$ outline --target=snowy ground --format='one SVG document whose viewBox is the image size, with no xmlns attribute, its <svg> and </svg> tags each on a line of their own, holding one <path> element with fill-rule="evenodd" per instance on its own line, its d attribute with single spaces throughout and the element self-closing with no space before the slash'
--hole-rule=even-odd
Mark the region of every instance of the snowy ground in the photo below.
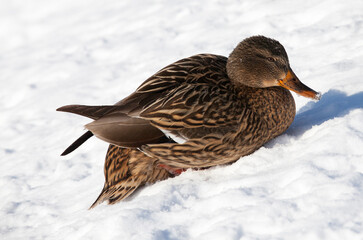
<svg viewBox="0 0 363 240">
<path fill-rule="evenodd" d="M 0 0 L 0 239 L 267 239 L 363 239 L 363 17 L 363 1 L 346 0 L 296 1 L 239 1 L 235 0 L 221 1 L 166 1 L 98 1 Z M 321 102 L 313 102 L 295 95 L 298 113 L 294 124 L 286 133 L 251 155 L 231 165 L 203 171 L 187 171 L 180 176 L 145 188 L 132 199 L 113 206 L 101 205 L 91 211 L 87 210 L 103 187 L 103 163 L 107 144 L 95 138 L 89 141 L 73 153 L 65 157 L 58 156 L 70 143 L 83 133 L 83 126 L 90 120 L 69 114 L 55 112 L 55 108 L 68 104 L 112 104 L 126 96 L 150 75 L 171 62 L 198 53 L 213 53 L 227 56 L 236 44 L 244 38 L 256 34 L 262 34 L 279 40 L 286 47 L 293 70 L 305 84 L 324 93 Z"/>
</svg>

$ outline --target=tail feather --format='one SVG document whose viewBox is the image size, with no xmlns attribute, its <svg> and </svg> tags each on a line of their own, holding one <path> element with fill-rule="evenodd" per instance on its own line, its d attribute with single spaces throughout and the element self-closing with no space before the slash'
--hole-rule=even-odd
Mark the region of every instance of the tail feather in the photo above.
<svg viewBox="0 0 363 240">
<path fill-rule="evenodd" d="M 66 149 L 64 151 L 61 155 L 62 156 L 64 156 L 72 152 L 76 149 L 91 137 L 93 136 L 93 133 L 90 131 L 88 131 L 80 137 L 74 142 Z"/>
<path fill-rule="evenodd" d="M 67 112 L 72 113 L 91 118 L 92 119 L 96 120 L 105 115 L 115 110 L 120 108 L 120 106 L 111 105 L 101 106 L 96 106 L 76 105 L 67 105 L 57 109 L 57 111 Z"/>
<path fill-rule="evenodd" d="M 89 209 L 93 208 L 104 201 L 108 201 L 109 204 L 114 204 L 126 198 L 135 192 L 136 189 L 148 183 L 154 183 L 154 182 L 166 179 L 172 176 L 169 172 L 164 169 L 156 167 L 153 159 L 147 156 L 137 149 L 123 148 L 110 144 L 106 157 L 104 170 L 105 176 L 105 184 L 100 194 L 96 200 Z"/>
<path fill-rule="evenodd" d="M 123 105 L 94 106 L 76 105 L 67 105 L 57 109 L 57 111 L 69 112 L 88 117 L 96 120 L 86 125 L 86 129 L 90 130 L 80 137 L 65 150 L 61 155 L 62 156 L 69 154 L 76 149 L 91 137 L 94 135 L 109 143 L 126 147 L 138 147 L 146 143 L 154 143 L 167 140 L 167 139 L 161 131 L 151 125 L 149 121 L 137 118 L 129 117 L 127 114 L 123 113 L 124 107 Z"/>
<path fill-rule="evenodd" d="M 100 118 L 110 112 L 119 107 L 115 106 L 96 106 L 76 105 L 68 105 L 58 108 L 57 111 L 59 111 L 73 113 L 90 118 L 96 120 Z M 76 149 L 91 137 L 94 135 L 91 131 L 88 131 L 80 137 L 67 148 L 60 156 L 64 156 L 72 152 Z"/>
</svg>

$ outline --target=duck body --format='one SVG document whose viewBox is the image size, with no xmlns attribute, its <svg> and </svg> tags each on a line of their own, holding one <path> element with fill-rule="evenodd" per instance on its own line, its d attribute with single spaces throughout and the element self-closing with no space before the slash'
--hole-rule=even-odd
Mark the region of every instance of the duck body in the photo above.
<svg viewBox="0 0 363 240">
<path fill-rule="evenodd" d="M 179 61 L 170 65 L 154 75 L 138 88 L 134 94 L 119 103 L 121 105 L 133 106 L 132 102 L 137 99 L 137 106 L 141 106 L 139 102 L 143 94 L 150 95 L 150 91 L 154 91 L 151 95 L 161 94 L 157 99 L 150 99 L 142 104 L 142 108 L 133 109 L 131 114 L 150 121 L 150 124 L 161 130 L 169 137 L 183 140 L 178 143 L 171 142 L 151 144 L 139 146 L 147 155 L 157 158 L 159 162 L 175 168 L 208 167 L 228 163 L 236 160 L 243 156 L 251 153 L 268 141 L 284 132 L 291 124 L 295 115 L 295 105 L 293 97 L 289 91 L 281 87 L 261 88 L 254 88 L 243 85 L 235 86 L 228 77 L 226 69 L 227 58 L 222 56 L 207 54 L 200 54 Z M 179 76 L 172 79 L 163 76 L 177 71 Z M 159 93 L 161 84 L 164 89 Z M 149 86 L 158 86 L 153 89 Z"/>
<path fill-rule="evenodd" d="M 75 113 L 92 118 L 95 121 L 85 126 L 89 131 L 66 150 L 66 154 L 75 149 L 93 134 L 110 143 L 105 164 L 105 187 L 92 207 L 105 200 L 114 203 L 127 197 L 140 186 L 180 174 L 180 169 L 195 168 L 202 168 L 231 163 L 246 155 L 251 154 L 268 141 L 283 133 L 292 124 L 295 114 L 295 102 L 289 90 L 299 91 L 303 95 L 311 94 L 315 97 L 317 93 L 299 82 L 289 66 L 286 53 L 283 48 L 277 41 L 260 36 L 258 38 L 264 44 L 257 44 L 255 62 L 254 66 L 248 61 L 249 55 L 232 54 L 229 58 L 211 54 L 201 54 L 180 60 L 162 69 L 145 81 L 134 93 L 112 106 L 93 106 L 71 105 L 63 107 L 57 110 Z M 271 47 L 269 44 L 276 48 L 268 53 L 277 59 L 281 57 L 280 63 L 270 63 L 269 57 L 264 56 Z M 247 84 L 239 80 L 249 73 L 251 80 Z M 264 77 L 275 72 L 278 79 Z M 248 64 L 240 68 L 239 64 Z M 242 46 L 249 50 L 250 46 Z M 247 74 L 248 66 L 252 66 Z"/>
</svg>

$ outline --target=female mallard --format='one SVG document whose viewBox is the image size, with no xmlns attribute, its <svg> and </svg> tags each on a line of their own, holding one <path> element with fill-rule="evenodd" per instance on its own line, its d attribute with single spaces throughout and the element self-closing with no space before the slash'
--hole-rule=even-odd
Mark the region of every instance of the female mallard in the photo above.
<svg viewBox="0 0 363 240">
<path fill-rule="evenodd" d="M 68 154 L 93 135 L 110 143 L 105 162 L 105 185 L 100 195 L 91 208 L 106 200 L 111 204 L 126 198 L 140 186 L 180 174 L 183 169 L 192 168 L 204 168 L 233 162 L 244 156 L 252 153 L 268 141 L 281 134 L 289 127 L 295 117 L 295 103 L 289 89 L 303 96 L 319 100 L 320 94 L 302 84 L 291 69 L 286 51 L 278 41 L 262 36 L 254 36 L 241 41 L 228 57 L 209 54 L 201 54 L 180 60 L 164 68 L 149 78 L 132 94 L 114 105 L 106 106 L 93 106 L 71 105 L 62 107 L 57 110 L 74 113 L 95 119 L 92 123 L 85 125 L 88 131 L 71 145 L 62 155 Z"/>
</svg>

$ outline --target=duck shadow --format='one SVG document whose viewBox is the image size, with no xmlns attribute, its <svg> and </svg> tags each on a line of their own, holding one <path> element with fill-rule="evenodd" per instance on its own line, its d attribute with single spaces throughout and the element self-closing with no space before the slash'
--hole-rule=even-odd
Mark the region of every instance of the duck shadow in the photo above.
<svg viewBox="0 0 363 240">
<path fill-rule="evenodd" d="M 315 125 L 319 125 L 323 123 L 328 120 L 338 117 L 344 116 L 354 109 L 363 108 L 363 92 L 359 92 L 353 95 L 348 96 L 345 93 L 338 90 L 333 89 L 322 95 L 321 101 L 315 102 L 310 102 L 300 109 L 295 118 L 292 124 L 285 134 L 298 137 L 311 128 Z"/>
</svg>

